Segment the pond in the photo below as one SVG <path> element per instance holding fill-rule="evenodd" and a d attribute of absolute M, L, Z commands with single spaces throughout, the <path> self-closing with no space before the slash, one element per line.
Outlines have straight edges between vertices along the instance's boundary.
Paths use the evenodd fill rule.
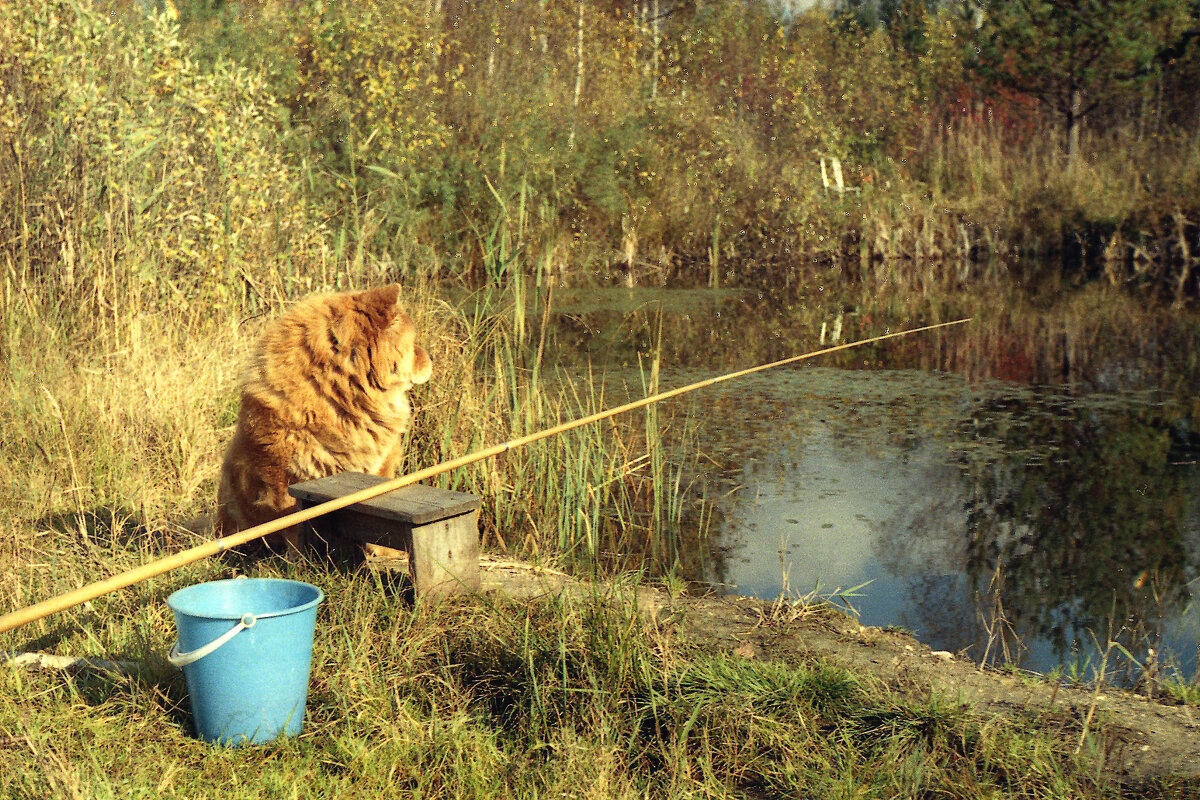
<path fill-rule="evenodd" d="M 935 649 L 966 652 L 977 660 L 1088 675 L 1111 639 L 1114 663 L 1145 662 L 1150 647 L 1167 668 L 1195 674 L 1200 612 L 1192 597 L 1200 586 L 1200 416 L 1197 320 L 1182 314 L 1158 314 L 1103 296 L 1071 307 L 1021 308 L 983 298 L 974 322 L 932 334 L 920 334 L 742 378 L 673 400 L 673 412 L 687 416 L 705 469 L 697 476 L 711 509 L 703 552 L 681 555 L 687 577 L 723 591 L 770 599 L 814 594 L 854 608 L 864 624 L 902 627 Z M 561 294 L 554 301 L 554 350 L 570 361 L 602 364 L 612 381 L 656 349 L 662 354 L 661 384 L 664 389 L 814 348 L 838 336 L 845 341 L 946 318 L 944 312 L 900 321 L 897 309 L 777 302 L 756 292 L 605 290 Z"/>

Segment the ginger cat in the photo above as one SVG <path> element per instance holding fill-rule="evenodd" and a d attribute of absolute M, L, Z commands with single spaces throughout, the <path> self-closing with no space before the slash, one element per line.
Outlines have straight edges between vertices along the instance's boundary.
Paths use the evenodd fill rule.
<path fill-rule="evenodd" d="M 287 492 L 289 484 L 351 470 L 393 478 L 403 457 L 403 439 L 412 418 L 407 391 L 431 378 L 432 364 L 427 352 L 417 344 L 415 327 L 400 307 L 398 285 L 357 292 L 313 295 L 297 303 L 265 329 L 242 383 L 241 402 L 235 434 L 225 455 L 218 495 L 218 531 L 226 535 L 285 515 L 295 510 L 296 502 Z M 296 525 L 281 532 L 289 550 L 299 550 L 302 535 Z"/>

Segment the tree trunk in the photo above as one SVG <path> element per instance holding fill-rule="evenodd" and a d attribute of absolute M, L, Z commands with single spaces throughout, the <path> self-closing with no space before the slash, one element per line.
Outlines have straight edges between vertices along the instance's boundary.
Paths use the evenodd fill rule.
<path fill-rule="evenodd" d="M 576 130 L 578 121 L 580 100 L 582 88 L 584 67 L 584 51 L 583 47 L 584 39 L 584 0 L 579 0 L 578 5 L 577 40 L 577 61 L 576 78 L 573 99 L 573 108 L 574 114 L 568 144 L 571 150 L 575 149 Z"/>
<path fill-rule="evenodd" d="M 539 0 L 539 23 L 541 31 L 539 35 L 540 49 L 542 55 L 545 56 L 548 52 L 548 35 L 546 31 L 548 26 L 547 15 L 547 8 L 548 0 Z"/>
<path fill-rule="evenodd" d="M 1082 92 L 1077 88 L 1071 88 L 1069 107 L 1066 116 L 1066 137 L 1068 161 L 1068 166 L 1074 166 L 1078 159 L 1080 115 L 1082 108 Z"/>
<path fill-rule="evenodd" d="M 661 44 L 660 13 L 659 0 L 653 0 L 653 48 L 651 70 L 651 89 L 650 96 L 652 100 L 656 99 L 658 80 Z"/>
<path fill-rule="evenodd" d="M 499 11 L 498 7 L 493 7 L 493 18 L 490 33 L 490 39 L 488 49 L 488 56 L 486 72 L 487 79 L 489 83 L 493 80 L 495 74 L 496 66 L 497 49 L 500 35 L 499 30 Z"/>

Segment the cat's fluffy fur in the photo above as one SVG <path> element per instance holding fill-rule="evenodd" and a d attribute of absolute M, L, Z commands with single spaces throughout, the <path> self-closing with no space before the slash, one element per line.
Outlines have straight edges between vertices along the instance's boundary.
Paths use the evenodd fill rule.
<path fill-rule="evenodd" d="M 225 456 L 218 495 L 218 529 L 225 534 L 257 525 L 295 511 L 295 500 L 286 492 L 289 484 L 351 470 L 393 478 L 403 458 L 403 440 L 412 416 L 407 390 L 430 379 L 432 364 L 427 352 L 417 344 L 415 327 L 399 305 L 399 286 L 393 285 L 361 292 L 313 295 L 299 302 L 266 328 L 242 383 L 241 402 L 236 431 Z M 300 532 L 294 527 L 281 532 L 291 548 L 299 548 Z"/>

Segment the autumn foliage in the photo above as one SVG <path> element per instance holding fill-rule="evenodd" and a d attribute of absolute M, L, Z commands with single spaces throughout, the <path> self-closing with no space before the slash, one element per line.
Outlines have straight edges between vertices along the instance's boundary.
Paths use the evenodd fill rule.
<path fill-rule="evenodd" d="M 904 2 L 885 25 L 821 11 L 781 17 L 768 3 L 587 2 L 555 0 L 301 2 L 192 0 L 145 10 L 141 3 L 37 0 L 0 8 L 0 206 L 0 249 L 18 269 L 58 281 L 93 280 L 98 265 L 171 302 L 245 300 L 298 291 L 343 259 L 401 273 L 416 266 L 475 282 L 496 271 L 489 242 L 505 236 L 512 269 L 558 275 L 568 282 L 798 283 L 813 264 L 842 268 L 846 280 L 922 285 L 1000 280 L 1022 270 L 1029 254 L 1054 260 L 1056 271 L 1138 284 L 1180 298 L 1197 293 L 1190 260 L 1200 245 L 1200 164 L 1182 85 L 1197 68 L 1194 47 L 1162 67 L 1160 80 L 1103 96 L 1087 120 L 1078 164 L 1065 164 L 1057 121 L 1033 96 L 969 70 L 975 26 L 946 8 Z M 130 241 L 153 242 L 153 263 L 134 264 L 121 255 Z"/>

